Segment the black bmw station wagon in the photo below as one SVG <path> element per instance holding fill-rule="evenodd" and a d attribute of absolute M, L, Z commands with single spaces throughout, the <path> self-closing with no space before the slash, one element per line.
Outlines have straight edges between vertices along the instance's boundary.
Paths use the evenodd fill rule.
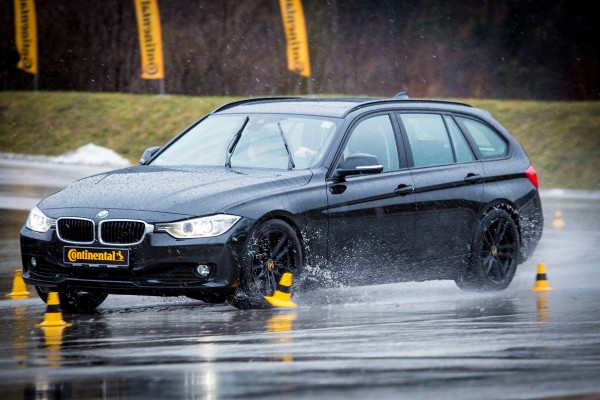
<path fill-rule="evenodd" d="M 536 173 L 522 147 L 488 112 L 455 102 L 411 99 L 403 93 L 391 99 L 256 98 L 229 103 L 206 115 L 161 148 L 147 149 L 139 165 L 85 178 L 42 200 L 31 212 L 20 236 L 24 278 L 45 301 L 48 291 L 58 291 L 63 309 L 81 313 L 95 309 L 109 294 L 182 295 L 208 302 L 228 302 L 239 308 L 267 307 L 264 296 L 272 296 L 284 272 L 293 273 L 292 292 L 323 282 L 322 275 L 342 284 L 359 285 L 409 280 L 452 279 L 461 289 L 502 290 L 510 284 L 518 265 L 531 256 L 542 234 L 543 220 Z"/>

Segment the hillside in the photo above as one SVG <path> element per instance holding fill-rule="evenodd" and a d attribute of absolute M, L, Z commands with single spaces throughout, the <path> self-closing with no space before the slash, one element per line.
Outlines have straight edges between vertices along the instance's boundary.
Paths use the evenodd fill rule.
<path fill-rule="evenodd" d="M 55 92 L 0 92 L 0 152 L 8 152 L 28 154 L 59 155 L 89 143 L 107 147 L 136 163 L 145 148 L 163 144 L 180 131 L 200 117 L 224 103 L 236 99 L 231 97 L 196 97 L 139 95 L 108 93 Z M 600 190 L 600 102 L 516 101 L 461 99 L 466 102 L 489 111 L 523 144 L 539 174 L 541 186 L 545 188 L 563 188 Z"/>

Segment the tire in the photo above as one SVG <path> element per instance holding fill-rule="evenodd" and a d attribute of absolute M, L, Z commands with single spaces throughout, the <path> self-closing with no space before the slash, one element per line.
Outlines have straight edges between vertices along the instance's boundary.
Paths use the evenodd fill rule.
<path fill-rule="evenodd" d="M 99 305 L 106 299 L 108 295 L 106 292 L 98 291 L 85 291 L 69 289 L 59 289 L 59 295 L 60 307 L 62 311 L 74 313 L 89 313 L 94 312 Z M 44 302 L 47 302 L 48 293 L 36 285 L 35 289 L 38 295 Z"/>
<path fill-rule="evenodd" d="M 244 246 L 238 286 L 233 294 L 227 300 L 238 309 L 268 308 L 272 307 L 263 297 L 273 295 L 284 272 L 290 272 L 295 277 L 299 276 L 303 265 L 303 256 L 301 244 L 296 232 L 289 224 L 281 220 L 273 219 L 263 223 L 253 230 L 249 236 Z M 292 293 L 298 285 L 294 282 L 290 289 Z"/>
<path fill-rule="evenodd" d="M 507 211 L 500 209 L 493 209 L 484 215 L 479 223 L 473 239 L 472 250 L 468 267 L 463 274 L 455 279 L 456 284 L 463 290 L 494 291 L 506 289 L 512 281 L 519 263 L 520 245 L 519 231 L 515 222 Z"/>

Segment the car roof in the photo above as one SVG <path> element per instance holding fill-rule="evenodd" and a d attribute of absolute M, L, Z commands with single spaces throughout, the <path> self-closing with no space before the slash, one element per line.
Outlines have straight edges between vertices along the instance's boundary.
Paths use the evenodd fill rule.
<path fill-rule="evenodd" d="M 460 111 L 473 113 L 476 109 L 465 103 L 441 100 L 421 99 L 411 99 L 403 93 L 393 98 L 327 98 L 305 97 L 279 97 L 251 98 L 226 104 L 216 109 L 212 114 L 262 113 L 312 115 L 338 118 L 342 118 L 356 110 L 369 108 L 374 109 L 391 107 L 395 108 Z"/>

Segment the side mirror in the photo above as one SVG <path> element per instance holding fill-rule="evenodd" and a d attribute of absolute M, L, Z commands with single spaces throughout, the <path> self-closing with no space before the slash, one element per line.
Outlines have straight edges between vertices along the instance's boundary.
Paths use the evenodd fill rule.
<path fill-rule="evenodd" d="M 338 179 L 342 179 L 348 176 L 366 174 L 377 174 L 383 172 L 383 166 L 377 157 L 373 155 L 362 153 L 354 153 L 347 157 L 339 168 L 334 172 L 334 178 Z"/>
<path fill-rule="evenodd" d="M 139 162 L 141 166 L 142 165 L 145 165 L 160 149 L 160 147 L 156 146 L 158 147 L 152 147 L 145 150 Z"/>

